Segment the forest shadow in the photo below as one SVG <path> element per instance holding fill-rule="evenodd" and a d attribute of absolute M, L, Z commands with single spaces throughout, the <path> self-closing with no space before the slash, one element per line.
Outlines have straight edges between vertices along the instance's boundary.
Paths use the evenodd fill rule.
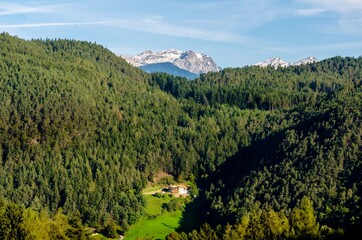
<path fill-rule="evenodd" d="M 201 199 L 197 198 L 194 199 L 194 200 L 186 204 L 180 220 L 179 221 L 179 227 L 175 230 L 178 232 L 189 232 L 200 227 L 202 219 L 201 218 Z"/>
<path fill-rule="evenodd" d="M 238 152 L 229 158 L 223 163 L 219 166 L 215 172 L 209 174 L 209 176 L 205 183 L 205 186 L 210 186 L 211 183 L 216 183 L 221 180 L 225 185 L 225 191 L 238 185 L 240 181 L 243 177 L 248 175 L 252 172 L 264 167 L 268 167 L 275 163 L 277 155 L 279 143 L 280 143 L 285 135 L 285 131 L 280 131 L 282 132 L 275 133 L 263 139 L 254 142 L 249 146 L 241 148 Z"/>
<path fill-rule="evenodd" d="M 217 170 L 209 174 L 207 178 L 200 181 L 198 183 L 202 191 L 209 189 L 211 185 L 217 186 L 219 182 L 222 182 L 222 188 L 220 188 L 218 194 L 221 196 L 228 195 L 228 193 L 232 193 L 236 187 L 240 186 L 240 182 L 247 176 L 256 171 L 273 166 L 285 158 L 286 151 L 281 147 L 281 143 L 286 140 L 288 130 L 293 130 L 302 135 L 304 135 L 314 127 L 315 123 L 329 116 L 325 113 L 303 119 L 299 123 L 274 133 L 262 139 L 256 140 L 249 146 L 240 148 L 238 152 L 229 158 L 223 163 L 217 167 Z M 179 232 L 189 232 L 194 229 L 198 229 L 201 225 L 203 221 L 207 220 L 209 224 L 220 223 L 220 219 L 216 221 L 211 220 L 213 212 L 202 206 L 207 206 L 210 204 L 209 200 L 203 199 L 203 193 L 192 202 L 186 205 L 183 215 L 180 221 L 180 227 L 176 230 Z M 223 222 L 223 224 L 227 224 L 227 222 Z"/>
<path fill-rule="evenodd" d="M 249 176 L 251 173 L 262 169 L 263 168 L 269 168 L 274 165 L 280 163 L 281 160 L 285 158 L 286 151 L 282 148 L 281 143 L 286 140 L 288 130 L 293 130 L 300 133 L 299 134 L 304 135 L 313 128 L 314 124 L 328 117 L 328 114 L 323 113 L 302 120 L 297 124 L 291 126 L 274 133 L 264 138 L 255 141 L 249 146 L 240 148 L 238 152 L 229 158 L 223 163 L 217 167 L 217 170 L 209 174 L 208 178 L 203 181 L 200 186 L 206 190 L 212 184 L 216 185 L 220 180 L 223 184 L 223 188 L 220 192 L 228 192 L 237 187 L 245 176 Z M 322 132 L 319 134 L 326 134 Z"/>

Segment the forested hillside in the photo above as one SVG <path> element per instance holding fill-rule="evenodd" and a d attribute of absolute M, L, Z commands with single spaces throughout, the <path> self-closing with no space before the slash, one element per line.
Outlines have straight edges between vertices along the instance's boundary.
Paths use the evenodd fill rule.
<path fill-rule="evenodd" d="M 243 111 L 234 107 L 222 106 L 215 108 L 190 101 L 178 101 L 173 97 L 147 84 L 149 76 L 129 65 L 123 60 L 99 45 L 71 40 L 42 40 L 26 41 L 2 33 L 0 42 L 1 48 L 0 117 L 1 146 L 0 191 L 2 196 L 10 200 L 36 210 L 44 209 L 54 213 L 60 207 L 65 213 L 80 212 L 83 222 L 92 226 L 102 225 L 112 220 L 126 229 L 129 224 L 135 222 L 142 212 L 143 200 L 140 191 L 159 169 L 172 174 L 177 178 L 187 178 L 191 176 L 200 176 L 212 171 L 228 157 L 234 154 L 240 145 L 246 145 L 260 135 L 264 135 L 265 123 L 271 128 L 279 128 L 280 123 L 276 120 L 273 126 L 267 119 L 273 119 L 277 114 L 265 112 Z"/>
<path fill-rule="evenodd" d="M 221 104 L 226 104 L 236 106 L 241 109 L 258 109 L 265 110 L 288 109 L 294 108 L 302 104 L 314 104 L 319 97 L 324 96 L 337 90 L 346 85 L 359 85 L 362 77 L 361 72 L 362 59 L 346 58 L 337 57 L 325 60 L 319 63 L 304 65 L 296 67 L 280 68 L 276 70 L 272 67 L 263 68 L 256 66 L 240 68 L 228 68 L 218 72 L 201 75 L 200 79 L 193 81 L 186 81 L 180 78 L 175 80 L 162 74 L 154 74 L 150 84 L 157 85 L 163 90 L 170 93 L 178 98 L 184 98 L 191 99 L 197 102 L 214 106 Z"/>
<path fill-rule="evenodd" d="M 131 66 L 104 47 L 91 43 L 72 40 L 35 40 L 27 41 L 2 33 L 0 39 L 0 195 L 7 200 L 0 201 L 1 238 L 11 238 L 11 227 L 19 226 L 18 236 L 41 236 L 41 230 L 50 239 L 57 235 L 67 238 L 84 238 L 84 226 L 106 231 L 117 225 L 121 234 L 142 215 L 145 202 L 141 190 L 161 171 L 171 174 L 175 179 L 196 181 L 200 189 L 201 213 L 210 231 L 214 231 L 216 238 L 223 238 L 225 227 L 247 229 L 244 219 L 254 213 L 263 221 L 258 212 L 275 211 L 291 219 L 294 209 L 315 208 L 315 220 L 331 232 L 340 228 L 348 232 L 359 223 L 361 215 L 361 157 L 359 153 L 361 146 L 361 99 L 362 59 L 338 57 L 309 65 L 282 69 L 247 67 L 206 74 L 194 81 L 162 74 L 147 74 Z M 44 223 L 43 228 L 38 230 L 31 226 L 32 218 Z M 10 216 L 19 216 L 17 225 L 9 225 Z M 285 238 L 298 236 L 284 233 Z M 251 234 L 249 239 L 259 239 Z"/>
<path fill-rule="evenodd" d="M 244 148 L 216 170 L 206 185 L 208 186 L 204 194 L 205 202 L 204 210 L 207 216 L 205 221 L 214 224 L 240 224 L 244 217 L 259 211 L 267 214 L 270 209 L 281 213 L 289 219 L 293 218 L 293 210 L 305 196 L 311 201 L 314 211 L 314 217 L 322 224 L 335 229 L 341 228 L 347 231 L 348 239 L 352 236 L 353 231 L 357 232 L 361 224 L 361 203 L 362 184 L 361 139 L 362 135 L 361 128 L 361 93 L 359 89 L 353 90 L 348 89 L 335 94 L 325 101 L 318 103 L 315 107 L 301 111 L 303 115 L 295 125 Z M 256 229 L 252 229 L 249 237 L 259 233 Z M 314 234 L 318 236 L 317 229 Z"/>
<path fill-rule="evenodd" d="M 169 82 L 166 76 L 157 76 L 150 82 L 179 98 L 194 99 L 207 105 L 216 105 L 220 102 L 245 108 L 267 109 L 279 112 L 288 123 L 286 127 L 253 142 L 248 146 L 240 148 L 238 152 L 217 168 L 204 183 L 202 216 L 205 216 L 204 222 L 214 226 L 205 225 L 198 231 L 185 235 L 170 235 L 169 239 L 192 239 L 206 237 L 212 239 L 247 239 L 324 238 L 350 239 L 358 230 L 361 225 L 362 162 L 360 153 L 361 145 L 361 100 L 362 92 L 360 87 L 362 58 L 335 58 L 306 66 L 274 69 L 254 67 L 237 69 L 227 69 L 222 72 L 204 75 L 198 81 L 188 82 L 181 79 Z M 296 212 L 304 211 L 303 205 L 310 209 L 304 223 L 295 222 Z M 251 106 L 246 105 L 249 97 L 238 99 L 241 95 L 248 96 L 254 100 Z M 264 102 L 258 102 L 260 98 L 252 97 L 264 92 Z M 236 88 L 240 92 L 234 96 Z M 310 227 L 300 228 L 300 224 L 304 226 Z"/>

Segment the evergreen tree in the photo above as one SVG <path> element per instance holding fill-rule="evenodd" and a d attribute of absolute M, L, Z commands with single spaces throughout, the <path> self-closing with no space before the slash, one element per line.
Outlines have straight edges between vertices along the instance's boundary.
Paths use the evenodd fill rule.
<path fill-rule="evenodd" d="M 299 206 L 293 209 L 291 217 L 291 222 L 292 234 L 295 238 L 300 239 L 310 239 L 317 238 L 319 230 L 319 225 L 316 220 L 316 218 L 312 204 L 308 197 L 304 196 L 301 200 Z"/>

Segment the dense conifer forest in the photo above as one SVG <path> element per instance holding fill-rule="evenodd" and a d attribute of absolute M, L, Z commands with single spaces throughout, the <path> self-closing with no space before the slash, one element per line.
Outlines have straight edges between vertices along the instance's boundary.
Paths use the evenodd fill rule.
<path fill-rule="evenodd" d="M 179 231 L 168 235 L 168 239 L 348 239 L 361 227 L 362 205 L 361 117 L 362 109 L 362 58 L 337 57 L 302 66 L 275 69 L 252 66 L 205 74 L 193 81 L 161 73 L 149 74 L 131 66 L 107 49 L 94 43 L 71 40 L 51 39 L 25 41 L 3 32 L 0 39 L 0 239 L 87 239 L 89 229 L 95 229 L 110 237 L 123 233 L 144 214 L 145 201 L 141 190 L 161 171 L 170 174 L 177 180 L 188 180 L 196 183 L 199 189 L 200 213 L 203 225 L 188 233 Z"/>

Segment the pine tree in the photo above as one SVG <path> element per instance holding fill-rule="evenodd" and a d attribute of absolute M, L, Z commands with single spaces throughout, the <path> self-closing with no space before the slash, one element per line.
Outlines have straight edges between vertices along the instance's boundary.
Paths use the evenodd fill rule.
<path fill-rule="evenodd" d="M 313 207 L 311 202 L 308 197 L 304 196 L 301 201 L 299 205 L 299 207 L 294 208 L 292 212 L 291 218 L 291 222 L 292 226 L 291 227 L 293 236 L 298 239 L 302 239 L 307 238 L 305 239 L 316 238 L 318 235 L 319 229 L 319 225 L 317 222 Z"/>
<path fill-rule="evenodd" d="M 6 203 L 0 210 L 0 239 L 9 240 L 17 239 L 21 240 L 26 238 L 26 232 L 23 225 L 23 209 L 19 206 L 13 203 Z"/>

